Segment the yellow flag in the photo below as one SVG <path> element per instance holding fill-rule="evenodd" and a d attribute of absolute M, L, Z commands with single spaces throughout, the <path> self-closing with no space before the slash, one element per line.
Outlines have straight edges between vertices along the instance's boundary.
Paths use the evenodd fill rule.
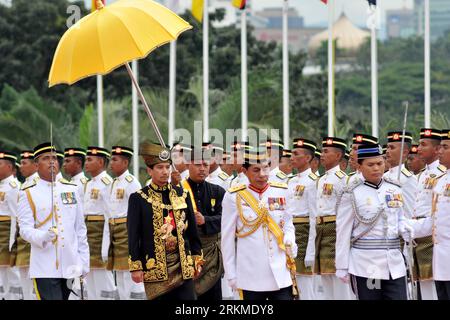
<path fill-rule="evenodd" d="M 192 8 L 191 10 L 192 14 L 197 21 L 202 22 L 203 14 L 203 0 L 192 0 Z"/>
<path fill-rule="evenodd" d="M 243 10 L 241 9 L 245 9 L 246 4 L 246 0 L 232 0 L 232 5 L 237 8 Z"/>

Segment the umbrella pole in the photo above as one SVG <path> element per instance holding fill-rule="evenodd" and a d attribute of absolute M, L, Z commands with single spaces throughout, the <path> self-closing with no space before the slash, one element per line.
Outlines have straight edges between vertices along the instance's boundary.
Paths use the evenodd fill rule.
<path fill-rule="evenodd" d="M 155 120 L 151 111 L 140 88 L 140 87 L 130 67 L 129 63 L 126 63 L 125 66 L 134 86 L 135 86 L 136 89 L 139 97 L 144 107 L 144 109 L 147 114 L 153 128 L 159 141 L 159 142 L 163 148 L 166 148 L 166 146 L 163 138 L 159 130 Z"/>

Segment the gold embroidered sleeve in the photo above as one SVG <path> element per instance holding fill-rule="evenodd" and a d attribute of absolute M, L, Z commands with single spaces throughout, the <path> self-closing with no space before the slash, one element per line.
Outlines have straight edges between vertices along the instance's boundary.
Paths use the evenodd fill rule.
<path fill-rule="evenodd" d="M 131 256 L 129 256 L 128 260 L 129 270 L 132 271 L 143 271 L 142 262 L 138 260 L 135 261 L 131 260 Z"/>

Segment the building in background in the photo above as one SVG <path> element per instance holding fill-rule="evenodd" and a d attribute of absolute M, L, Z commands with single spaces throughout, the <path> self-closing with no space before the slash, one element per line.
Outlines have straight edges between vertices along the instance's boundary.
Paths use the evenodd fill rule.
<path fill-rule="evenodd" d="M 430 26 L 431 40 L 433 41 L 442 36 L 448 31 L 450 31 L 450 0 L 430 0 Z M 414 18 L 416 33 L 422 36 L 424 33 L 424 0 L 414 0 Z"/>
<path fill-rule="evenodd" d="M 406 38 L 415 35 L 417 30 L 416 29 L 414 21 L 414 9 L 403 8 L 394 10 L 386 10 L 386 36 L 388 39 L 395 38 Z"/>

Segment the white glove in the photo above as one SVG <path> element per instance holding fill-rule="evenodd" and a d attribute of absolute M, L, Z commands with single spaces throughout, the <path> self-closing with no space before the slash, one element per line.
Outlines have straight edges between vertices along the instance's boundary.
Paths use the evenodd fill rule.
<path fill-rule="evenodd" d="M 294 258 L 295 258 L 296 254 L 295 256 L 292 245 L 290 241 L 289 241 L 285 243 L 286 252 L 289 257 Z"/>
<path fill-rule="evenodd" d="M 51 242 L 55 240 L 57 236 L 57 235 L 53 229 L 51 227 L 47 232 L 44 238 L 44 242 Z"/>
<path fill-rule="evenodd" d="M 401 228 L 400 232 L 402 236 L 403 239 L 407 242 L 411 242 L 414 238 L 414 229 L 410 226 L 406 224 Z"/>
<path fill-rule="evenodd" d="M 315 260 L 314 257 L 310 257 L 306 256 L 304 262 L 305 266 L 308 267 L 313 267 L 314 265 Z"/>
<path fill-rule="evenodd" d="M 237 283 L 236 278 L 232 278 L 234 279 L 228 279 L 228 284 L 230 288 L 234 291 L 238 290 L 237 289 Z"/>
<path fill-rule="evenodd" d="M 347 269 L 338 269 L 335 274 L 341 281 L 347 284 L 348 284 L 350 279 L 349 278 L 349 274 Z"/>

